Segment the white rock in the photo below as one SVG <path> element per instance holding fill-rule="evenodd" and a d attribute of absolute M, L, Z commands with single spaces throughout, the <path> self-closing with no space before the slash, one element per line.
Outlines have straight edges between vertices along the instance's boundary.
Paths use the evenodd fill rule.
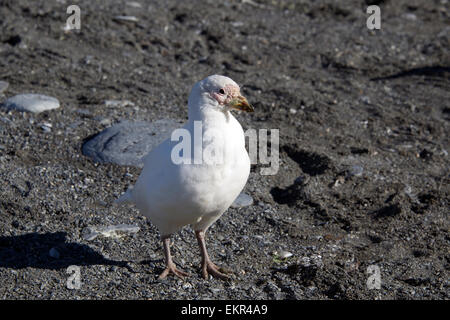
<path fill-rule="evenodd" d="M 84 236 L 83 234 L 83 239 L 90 241 L 93 240 L 99 236 L 115 238 L 119 238 L 125 233 L 137 233 L 140 229 L 139 227 L 134 225 L 121 224 L 117 225 L 102 227 L 88 227 L 83 230 Z"/>
<path fill-rule="evenodd" d="M 129 6 L 136 8 L 140 8 L 143 6 L 138 2 L 133 1 L 125 3 Z"/>
<path fill-rule="evenodd" d="M 282 251 L 279 252 L 279 254 L 280 258 L 285 259 L 290 257 L 294 255 L 290 252 L 282 250 Z"/>
<path fill-rule="evenodd" d="M 105 102 L 105 106 L 108 107 L 119 107 L 130 106 L 134 106 L 136 105 L 132 102 L 127 100 L 106 100 Z"/>
<path fill-rule="evenodd" d="M 40 126 L 43 131 L 48 133 L 51 132 L 52 124 L 50 123 L 44 123 Z"/>
<path fill-rule="evenodd" d="M 249 206 L 253 204 L 253 199 L 250 195 L 243 193 L 241 193 L 236 199 L 231 206 L 231 207 L 235 208 L 239 208 Z"/>
<path fill-rule="evenodd" d="M 115 16 L 114 18 L 115 20 L 124 21 L 134 22 L 138 22 L 138 18 L 134 16 Z"/>
<path fill-rule="evenodd" d="M 10 98 L 5 101 L 4 106 L 9 109 L 12 109 L 20 111 L 26 111 L 35 113 L 39 113 L 47 110 L 56 109 L 60 107 L 60 103 L 56 98 L 44 95 L 38 94 L 20 94 Z"/>

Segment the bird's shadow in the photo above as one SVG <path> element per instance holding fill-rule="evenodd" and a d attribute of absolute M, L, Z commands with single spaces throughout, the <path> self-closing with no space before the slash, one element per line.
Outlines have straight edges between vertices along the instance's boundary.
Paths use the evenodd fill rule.
<path fill-rule="evenodd" d="M 56 232 L 54 233 L 32 233 L 16 236 L 6 236 L 0 237 L 0 267 L 7 268 L 20 269 L 29 267 L 43 269 L 50 269 L 55 270 L 65 268 L 71 265 L 83 266 L 90 265 L 101 265 L 120 266 L 127 267 L 127 261 L 115 261 L 107 259 L 101 254 L 86 245 L 77 243 L 66 242 L 67 233 L 63 232 Z M 49 253 L 52 249 L 52 254 Z"/>

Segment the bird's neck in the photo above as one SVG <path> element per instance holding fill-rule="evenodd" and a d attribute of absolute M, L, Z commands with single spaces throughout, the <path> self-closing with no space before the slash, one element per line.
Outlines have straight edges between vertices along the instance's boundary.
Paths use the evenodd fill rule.
<path fill-rule="evenodd" d="M 214 105 L 209 105 L 207 101 L 203 101 L 196 105 L 189 105 L 188 116 L 190 122 L 197 121 L 201 121 L 204 123 L 213 122 L 217 124 L 222 123 L 228 123 L 232 116 L 229 110 L 224 111 L 220 109 Z"/>

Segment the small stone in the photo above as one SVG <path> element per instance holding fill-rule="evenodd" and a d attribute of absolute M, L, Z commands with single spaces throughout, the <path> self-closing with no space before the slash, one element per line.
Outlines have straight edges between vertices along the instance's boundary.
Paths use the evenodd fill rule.
<path fill-rule="evenodd" d="M 79 109 L 75 111 L 77 112 L 77 113 L 84 117 L 88 117 L 92 115 L 92 114 L 89 110 L 85 109 Z"/>
<path fill-rule="evenodd" d="M 142 6 L 139 2 L 131 1 L 126 3 L 129 7 L 130 6 L 136 8 L 141 8 Z"/>
<path fill-rule="evenodd" d="M 100 124 L 106 126 L 107 126 L 111 125 L 112 121 L 110 120 L 112 119 L 104 118 L 100 120 Z"/>
<path fill-rule="evenodd" d="M 220 288 L 210 288 L 210 291 L 215 294 L 219 293 L 221 290 Z"/>
<path fill-rule="evenodd" d="M 308 183 L 309 179 L 307 176 L 303 175 L 302 175 L 298 177 L 294 180 L 294 184 L 302 185 L 306 185 Z"/>
<path fill-rule="evenodd" d="M 415 21 L 417 20 L 417 16 L 415 14 L 411 13 L 404 13 L 402 16 L 406 19 L 408 20 Z"/>
<path fill-rule="evenodd" d="M 14 109 L 20 111 L 24 111 L 38 113 L 48 110 L 60 108 L 60 103 L 56 98 L 44 95 L 38 94 L 20 94 L 5 100 L 4 106 L 8 109 Z"/>
<path fill-rule="evenodd" d="M 231 207 L 236 208 L 240 208 L 252 205 L 253 203 L 253 198 L 249 195 L 245 193 L 241 193 L 236 199 L 231 206 Z"/>
<path fill-rule="evenodd" d="M 77 121 L 70 123 L 68 126 L 68 128 L 75 129 L 80 126 L 83 122 L 84 121 Z"/>
<path fill-rule="evenodd" d="M 120 238 L 123 234 L 130 233 L 137 233 L 140 229 L 140 227 L 134 225 L 122 224 L 118 224 L 120 225 L 115 225 L 103 227 L 88 227 L 83 230 L 83 239 L 89 241 L 93 240 L 99 236 L 115 238 Z"/>
<path fill-rule="evenodd" d="M 40 126 L 43 131 L 48 133 L 51 132 L 52 124 L 50 123 L 44 123 Z"/>
<path fill-rule="evenodd" d="M 265 291 L 271 293 L 276 293 L 280 291 L 280 289 L 274 282 L 269 280 L 264 288 Z"/>
<path fill-rule="evenodd" d="M 363 172 L 363 167 L 358 165 L 352 165 L 348 170 L 348 175 L 351 176 L 361 176 Z"/>
<path fill-rule="evenodd" d="M 279 257 L 283 259 L 285 259 L 293 256 L 293 254 L 292 253 L 288 251 L 283 250 L 279 252 Z"/>
<path fill-rule="evenodd" d="M 186 282 L 186 284 L 185 282 L 182 286 L 182 288 L 186 290 L 187 289 L 191 289 L 192 287 L 192 285 L 191 284 Z"/>
<path fill-rule="evenodd" d="M 370 104 L 371 102 L 370 98 L 367 96 L 361 96 L 360 98 L 362 102 L 366 104 Z"/>
<path fill-rule="evenodd" d="M 104 102 L 106 107 L 115 107 L 113 108 L 129 106 L 134 106 L 136 105 L 132 102 L 127 100 L 105 100 L 105 102 Z"/>
<path fill-rule="evenodd" d="M 9 83 L 4 81 L 0 81 L 0 94 L 1 94 L 8 88 L 9 84 Z"/>
<path fill-rule="evenodd" d="M 299 260 L 298 262 L 301 266 L 306 267 L 314 266 L 319 268 L 323 267 L 323 264 L 321 255 L 318 255 L 314 254 L 310 256 L 305 256 L 300 259 Z"/>
<path fill-rule="evenodd" d="M 447 26 L 439 32 L 437 36 L 437 37 L 441 38 L 442 37 L 448 37 L 450 34 L 450 26 Z"/>
<path fill-rule="evenodd" d="M 52 247 L 49 251 L 49 256 L 55 259 L 59 259 L 60 258 L 60 254 L 58 250 L 57 249 L 53 247 L 53 249 Z"/>
<path fill-rule="evenodd" d="M 133 16 L 116 16 L 115 15 L 114 20 L 120 21 L 133 22 L 137 22 L 139 21 L 137 17 Z"/>
<path fill-rule="evenodd" d="M 95 56 L 89 55 L 87 55 L 84 59 L 84 63 L 87 64 L 89 64 L 93 61 L 94 57 Z"/>

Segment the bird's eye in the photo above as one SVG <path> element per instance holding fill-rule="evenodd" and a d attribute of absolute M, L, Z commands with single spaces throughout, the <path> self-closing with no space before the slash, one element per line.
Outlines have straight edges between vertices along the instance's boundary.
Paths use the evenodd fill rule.
<path fill-rule="evenodd" d="M 224 93 L 225 95 L 225 92 L 222 88 L 221 90 L 220 88 L 219 93 L 223 95 Z"/>

